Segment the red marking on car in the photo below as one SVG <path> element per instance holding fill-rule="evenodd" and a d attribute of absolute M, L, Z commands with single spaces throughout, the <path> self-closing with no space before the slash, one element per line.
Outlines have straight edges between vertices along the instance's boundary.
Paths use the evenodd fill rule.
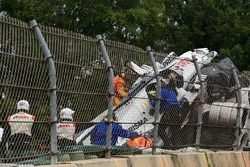
<path fill-rule="evenodd" d="M 188 65 L 189 64 L 191 64 L 191 62 L 187 60 L 180 60 L 177 64 L 176 66 L 180 67 L 184 67 Z"/>

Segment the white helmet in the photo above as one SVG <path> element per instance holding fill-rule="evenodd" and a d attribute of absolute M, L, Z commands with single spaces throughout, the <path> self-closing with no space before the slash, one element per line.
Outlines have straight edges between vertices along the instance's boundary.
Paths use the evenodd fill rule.
<path fill-rule="evenodd" d="M 27 102 L 29 101 L 24 100 L 20 100 L 17 104 L 17 110 L 21 110 L 22 109 L 28 111 L 29 111 L 30 107 L 29 103 Z"/>
<path fill-rule="evenodd" d="M 63 119 L 68 119 L 73 120 L 73 116 L 72 115 L 76 112 L 69 108 L 65 108 L 61 110 L 60 113 L 60 118 Z"/>

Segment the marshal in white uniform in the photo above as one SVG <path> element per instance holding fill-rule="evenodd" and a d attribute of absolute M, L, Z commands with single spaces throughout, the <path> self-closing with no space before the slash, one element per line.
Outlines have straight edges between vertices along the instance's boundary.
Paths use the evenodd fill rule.
<path fill-rule="evenodd" d="M 74 111 L 69 108 L 65 108 L 60 111 L 60 123 L 57 124 L 58 142 L 59 145 L 63 148 L 65 148 L 67 146 L 74 145 L 75 143 L 75 135 L 76 125 L 73 121 L 73 115 L 75 111 Z"/>
<path fill-rule="evenodd" d="M 17 108 L 18 112 L 8 117 L 8 123 L 9 125 L 4 136 L 3 135 L 4 141 L 5 142 L 10 150 L 24 150 L 29 149 L 31 148 L 32 132 L 33 127 L 35 119 L 35 115 L 28 114 L 30 107 L 29 103 L 25 100 L 22 100 L 17 103 Z"/>
<path fill-rule="evenodd" d="M 33 123 L 35 120 L 35 116 L 33 115 L 31 115 L 21 111 L 15 114 L 8 117 L 8 121 L 11 129 L 11 136 L 17 134 L 25 134 L 29 136 L 32 136 L 32 132 L 31 131 L 33 124 Z"/>

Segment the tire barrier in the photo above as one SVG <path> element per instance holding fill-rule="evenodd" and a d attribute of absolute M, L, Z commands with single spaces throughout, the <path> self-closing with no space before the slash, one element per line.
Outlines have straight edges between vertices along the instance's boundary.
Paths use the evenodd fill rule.
<path fill-rule="evenodd" d="M 237 103 L 227 102 L 214 102 L 211 107 L 209 117 L 209 123 L 216 125 L 234 126 L 236 124 L 236 120 L 237 108 L 236 110 Z"/>

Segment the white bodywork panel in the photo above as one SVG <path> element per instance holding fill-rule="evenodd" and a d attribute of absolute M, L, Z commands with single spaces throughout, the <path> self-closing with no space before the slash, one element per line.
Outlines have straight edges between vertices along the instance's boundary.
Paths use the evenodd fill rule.
<path fill-rule="evenodd" d="M 148 97 L 146 91 L 146 86 L 144 86 L 136 95 L 123 105 L 116 111 L 116 115 L 118 119 L 118 122 L 126 123 L 133 122 L 133 124 L 122 124 L 123 128 L 136 131 L 140 134 L 143 134 L 153 129 L 153 124 L 144 124 L 147 122 L 154 122 L 154 117 L 149 114 L 149 110 L 152 108 L 149 102 Z M 196 71 L 193 63 L 187 60 L 192 60 L 192 57 L 194 54 L 200 67 L 211 62 L 211 60 L 218 54 L 215 52 L 209 52 L 207 48 L 197 49 L 196 48 L 195 52 L 188 51 L 175 59 L 169 64 L 166 65 L 163 60 L 163 64 L 157 63 L 160 72 L 166 70 L 172 70 L 174 71 L 183 77 L 184 83 L 183 87 L 177 89 L 178 93 L 177 99 L 180 100 L 185 97 L 190 103 L 198 96 L 198 92 L 190 92 L 185 90 L 187 83 L 192 78 L 196 75 Z M 145 74 L 153 76 L 154 73 L 152 67 L 145 65 L 140 67 L 131 61 L 130 67 L 133 71 L 141 76 Z M 90 145 L 90 137 L 89 132 L 93 129 L 94 125 L 84 131 L 79 133 L 76 142 L 78 143 L 80 142 L 85 145 Z M 92 122 L 100 122 L 104 117 L 107 113 L 107 110 L 106 110 L 94 119 L 93 118 Z M 117 145 L 121 145 L 126 143 L 127 139 L 119 138 L 117 144 Z M 144 77 L 139 77 L 132 87 L 132 88 L 137 86 Z M 164 59 L 168 59 L 169 57 L 174 55 L 173 51 Z M 151 83 L 156 82 L 154 79 L 147 84 L 148 85 Z"/>

